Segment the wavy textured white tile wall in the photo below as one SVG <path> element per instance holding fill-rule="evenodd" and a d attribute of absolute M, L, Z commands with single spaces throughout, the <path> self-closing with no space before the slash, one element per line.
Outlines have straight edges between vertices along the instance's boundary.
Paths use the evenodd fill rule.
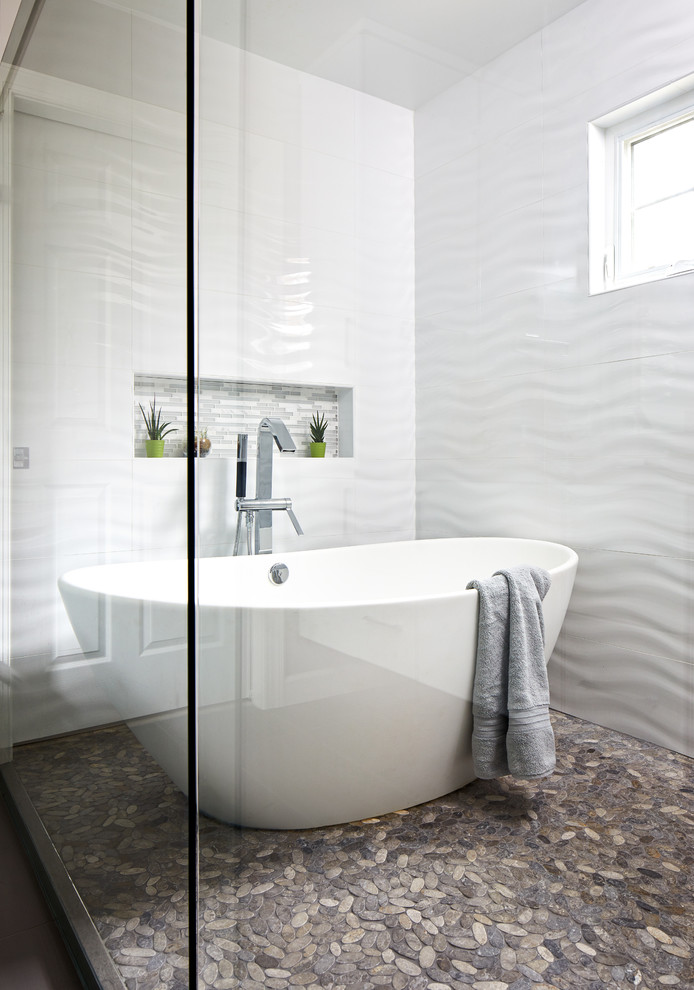
<path fill-rule="evenodd" d="M 694 366 L 691 314 L 694 304 L 694 277 L 686 276 L 589 298 L 587 291 L 587 121 L 689 72 L 694 61 L 694 10 L 686 0 L 666 0 L 665 8 L 639 0 L 590 0 L 415 114 L 417 233 L 417 522 L 420 537 L 493 534 L 548 538 L 576 547 L 582 560 L 566 626 L 551 665 L 554 705 L 565 710 L 694 755 Z"/>
<path fill-rule="evenodd" d="M 132 459 L 134 372 L 177 376 L 185 371 L 185 119 L 183 113 L 182 32 L 106 6 L 80 0 L 66 0 L 41 17 L 28 59 L 35 70 L 71 79 L 71 86 L 45 76 L 46 100 L 122 121 L 121 136 L 23 114 L 16 118 L 13 281 L 13 444 L 31 447 L 31 469 L 13 476 L 13 657 L 23 678 L 15 715 L 17 740 L 113 720 L 112 709 L 89 685 L 89 660 L 82 664 L 55 583 L 60 573 L 73 567 L 126 559 L 178 556 L 186 552 L 185 461 Z M 355 458 L 319 460 L 275 458 L 275 492 L 292 497 L 305 537 L 278 519 L 274 547 L 284 550 L 412 538 L 414 531 L 414 203 L 412 112 L 205 39 L 201 41 L 200 343 L 200 375 L 355 387 Z M 235 526 L 233 460 L 200 461 L 200 539 L 204 554 L 231 552 Z M 295 295 L 308 290 L 311 312 L 297 321 Z M 307 282 L 295 281 L 297 269 L 307 272 Z"/>

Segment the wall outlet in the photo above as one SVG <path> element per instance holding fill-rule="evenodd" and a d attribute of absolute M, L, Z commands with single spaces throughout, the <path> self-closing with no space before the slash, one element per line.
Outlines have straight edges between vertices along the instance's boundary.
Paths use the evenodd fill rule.
<path fill-rule="evenodd" d="M 30 465 L 30 452 L 29 447 L 13 447 L 13 469 L 28 469 Z"/>

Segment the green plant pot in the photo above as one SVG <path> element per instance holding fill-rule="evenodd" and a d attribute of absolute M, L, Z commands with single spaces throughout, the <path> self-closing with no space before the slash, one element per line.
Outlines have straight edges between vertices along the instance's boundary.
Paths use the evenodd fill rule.
<path fill-rule="evenodd" d="M 310 443 L 311 457 L 325 457 L 326 443 L 322 442 L 320 443 L 312 442 Z"/>
<path fill-rule="evenodd" d="M 163 457 L 165 439 L 157 440 L 148 439 L 145 441 L 147 457 Z"/>

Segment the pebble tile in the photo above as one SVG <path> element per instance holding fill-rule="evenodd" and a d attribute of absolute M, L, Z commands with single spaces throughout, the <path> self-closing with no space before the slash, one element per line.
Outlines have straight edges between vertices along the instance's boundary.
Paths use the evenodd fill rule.
<path fill-rule="evenodd" d="M 557 772 L 542 781 L 477 781 L 437 801 L 370 820 L 311 830 L 284 832 L 239 829 L 200 817 L 200 987 L 216 990 L 375 990 L 457 990 L 468 987 L 490 990 L 647 990 L 694 986 L 694 881 L 694 763 L 686 757 L 574 718 L 552 713 L 558 755 Z M 187 811 L 185 798 L 122 725 L 15 748 L 16 767 L 129 990 L 183 990 L 187 983 Z"/>

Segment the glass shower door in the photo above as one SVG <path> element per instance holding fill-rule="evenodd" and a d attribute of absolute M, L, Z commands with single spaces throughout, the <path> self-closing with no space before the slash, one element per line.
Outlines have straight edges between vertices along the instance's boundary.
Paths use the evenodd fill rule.
<path fill-rule="evenodd" d="M 35 23 L 10 82 L 3 113 L 4 185 L 11 190 L 3 273 L 11 290 L 2 328 L 11 381 L 10 444 L 13 455 L 10 475 L 11 521 L 6 558 L 10 589 L 8 653 L 13 685 L 12 774 L 24 790 L 108 952 L 110 978 L 150 988 L 189 984 L 196 834 L 188 828 L 188 572 L 189 518 L 188 281 L 187 32 L 185 3 L 47 0 L 35 7 Z M 163 456 L 150 456 L 148 438 L 164 433 Z"/>

